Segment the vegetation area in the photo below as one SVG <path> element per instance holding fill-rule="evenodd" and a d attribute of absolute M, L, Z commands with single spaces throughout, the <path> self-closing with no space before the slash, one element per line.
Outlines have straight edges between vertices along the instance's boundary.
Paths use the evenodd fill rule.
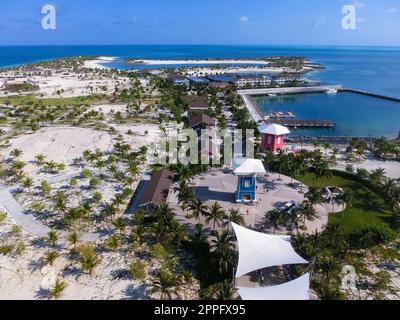
<path fill-rule="evenodd" d="M 315 173 L 310 173 L 304 176 L 299 176 L 296 178 L 308 186 L 312 186 L 320 188 L 330 186 L 335 186 L 343 188 L 347 192 L 351 192 L 353 196 L 353 200 L 352 203 L 347 205 L 343 213 L 335 214 L 330 215 L 330 222 L 338 221 L 342 224 L 344 232 L 349 233 L 359 230 L 368 225 L 382 223 L 390 223 L 392 219 L 392 214 L 384 199 L 373 191 L 354 178 L 341 176 L 333 174 L 332 176 L 322 179 L 316 179 Z"/>

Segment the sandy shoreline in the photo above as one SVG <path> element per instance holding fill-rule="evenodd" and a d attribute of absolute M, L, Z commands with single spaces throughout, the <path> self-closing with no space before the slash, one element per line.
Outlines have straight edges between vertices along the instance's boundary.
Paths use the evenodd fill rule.
<path fill-rule="evenodd" d="M 132 60 L 125 63 L 131 64 L 154 65 L 165 65 L 188 64 L 205 65 L 209 65 L 232 64 L 250 64 L 267 65 L 271 63 L 267 61 L 257 60 L 237 60 L 231 59 L 211 60 L 213 59 L 207 60 L 189 60 L 191 59 L 185 60 L 144 60 L 138 59 L 136 60 Z"/>
<path fill-rule="evenodd" d="M 98 69 L 111 69 L 108 67 L 104 66 L 104 63 L 108 63 L 116 60 L 118 58 L 114 57 L 110 57 L 102 56 L 95 60 L 86 60 L 84 64 L 85 68 Z"/>

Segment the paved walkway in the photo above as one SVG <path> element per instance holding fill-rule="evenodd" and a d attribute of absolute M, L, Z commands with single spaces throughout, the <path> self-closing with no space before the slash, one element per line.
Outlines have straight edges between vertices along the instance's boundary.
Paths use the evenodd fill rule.
<path fill-rule="evenodd" d="M 37 237 L 42 237 L 46 236 L 50 229 L 42 224 L 35 221 L 30 216 L 25 214 L 24 210 L 11 194 L 12 189 L 4 187 L 0 187 L 0 203 L 20 227 L 27 232 Z"/>
<path fill-rule="evenodd" d="M 202 200 L 209 207 L 218 202 L 227 213 L 231 209 L 235 209 L 239 211 L 244 218 L 246 226 L 261 228 L 268 233 L 274 233 L 273 227 L 266 226 L 265 221 L 265 215 L 272 210 L 281 206 L 290 201 L 294 201 L 300 205 L 304 200 L 304 194 L 299 192 L 301 183 L 297 181 L 293 181 L 294 187 L 289 186 L 291 178 L 281 175 L 275 173 L 271 173 L 264 177 L 259 177 L 257 183 L 257 198 L 262 201 L 253 206 L 235 203 L 235 194 L 238 178 L 230 173 L 225 174 L 220 170 L 197 176 L 193 181 L 193 185 L 196 196 Z M 327 204 L 317 206 L 314 221 L 306 220 L 307 230 L 298 232 L 312 233 L 316 231 L 323 231 L 328 222 L 329 213 L 332 213 L 332 208 Z M 187 212 L 183 212 L 178 203 L 177 193 L 171 192 L 168 198 L 168 202 L 176 211 L 178 220 L 188 227 L 200 222 L 196 219 L 187 219 Z M 280 227 L 275 230 L 276 234 L 288 234 L 286 227 Z M 212 221 L 208 225 L 202 217 L 200 221 L 207 228 L 212 230 Z M 216 230 L 222 230 L 223 228 L 217 226 Z M 308 188 L 304 187 L 302 191 L 306 192 Z"/>
<path fill-rule="evenodd" d="M 12 194 L 12 190 L 16 187 L 10 187 L 0 186 L 0 203 L 8 213 L 13 220 L 25 231 L 33 236 L 42 238 L 47 237 L 48 233 L 51 229 L 44 225 L 36 221 L 31 215 L 27 215 L 25 211 L 21 205 L 16 201 Z M 86 233 L 81 236 L 81 241 L 87 242 L 91 242 L 96 241 L 103 237 L 108 236 L 103 234 L 97 233 Z M 66 239 L 69 233 L 65 232 L 60 232 L 59 235 L 61 238 Z"/>

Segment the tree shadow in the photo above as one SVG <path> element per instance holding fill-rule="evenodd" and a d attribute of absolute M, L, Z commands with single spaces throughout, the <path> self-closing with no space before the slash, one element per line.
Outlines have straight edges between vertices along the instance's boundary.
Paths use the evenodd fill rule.
<path fill-rule="evenodd" d="M 122 292 L 124 296 L 121 300 L 146 300 L 146 294 L 148 290 L 149 286 L 146 284 L 142 284 L 138 286 L 134 286 L 133 284 L 129 284 Z"/>
<path fill-rule="evenodd" d="M 194 189 L 195 195 L 203 201 L 219 201 L 232 203 L 235 202 L 235 198 L 234 193 L 230 192 L 212 191 L 207 187 L 195 187 Z"/>
<path fill-rule="evenodd" d="M 35 299 L 48 300 L 50 300 L 49 295 L 50 290 L 41 288 L 35 292 Z"/>

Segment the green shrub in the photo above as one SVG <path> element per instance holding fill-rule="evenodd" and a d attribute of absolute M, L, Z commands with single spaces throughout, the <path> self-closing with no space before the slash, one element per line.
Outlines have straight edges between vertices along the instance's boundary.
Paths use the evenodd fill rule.
<path fill-rule="evenodd" d="M 129 273 L 132 278 L 141 280 L 145 278 L 146 274 L 145 269 L 145 264 L 139 261 L 135 261 L 137 262 L 132 263 L 129 268 Z"/>
<path fill-rule="evenodd" d="M 0 223 L 4 221 L 6 219 L 7 215 L 5 212 L 0 212 Z"/>
<path fill-rule="evenodd" d="M 381 244 L 387 244 L 396 240 L 397 236 L 396 232 L 387 225 L 382 223 L 380 224 L 376 224 L 363 228 L 357 232 L 354 233 L 351 237 L 353 245 L 358 248 L 367 248 Z"/>
<path fill-rule="evenodd" d="M 9 254 L 10 253 L 14 250 L 15 246 L 11 244 L 6 244 L 4 245 L 0 245 L 0 254 L 5 255 Z"/>
<path fill-rule="evenodd" d="M 167 254 L 167 252 L 163 245 L 159 243 L 153 245 L 151 251 L 154 257 L 159 258 L 164 258 Z"/>

